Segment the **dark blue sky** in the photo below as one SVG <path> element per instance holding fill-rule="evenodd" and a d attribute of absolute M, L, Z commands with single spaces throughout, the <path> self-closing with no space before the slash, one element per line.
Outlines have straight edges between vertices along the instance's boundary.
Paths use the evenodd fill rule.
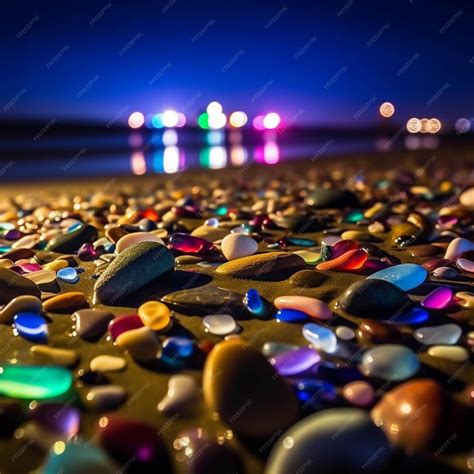
<path fill-rule="evenodd" d="M 411 116 L 439 117 L 451 122 L 462 116 L 474 117 L 474 6 L 471 0 L 422 0 L 364 1 L 360 0 L 302 1 L 259 0 L 247 1 L 138 0 L 18 1 L 1 2 L 0 25 L 1 50 L 0 118 L 32 116 L 48 120 L 59 118 L 94 118 L 105 122 L 124 121 L 133 109 L 152 114 L 170 106 L 194 115 L 213 99 L 221 100 L 226 111 L 243 109 L 251 115 L 272 110 L 280 111 L 287 122 L 301 124 L 367 124 L 378 120 L 377 107 L 385 100 L 393 101 L 397 109 L 395 119 L 402 124 Z"/>

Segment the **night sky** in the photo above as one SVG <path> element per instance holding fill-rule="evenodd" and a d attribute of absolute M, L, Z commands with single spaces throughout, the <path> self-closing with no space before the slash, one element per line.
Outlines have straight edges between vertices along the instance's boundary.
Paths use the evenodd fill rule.
<path fill-rule="evenodd" d="M 275 110 L 281 113 L 287 122 L 296 124 L 353 125 L 377 123 L 379 104 L 387 99 L 396 105 L 395 120 L 403 124 L 411 116 L 438 117 L 450 123 L 460 117 L 472 118 L 474 114 L 474 7 L 471 0 L 401 0 L 374 2 L 357 0 L 305 1 L 209 1 L 171 0 L 23 1 L 1 2 L 1 56 L 0 115 L 2 119 L 28 117 L 45 119 L 64 118 L 124 122 L 133 110 L 151 113 L 172 107 L 194 117 L 211 99 L 223 102 L 225 112 L 240 109 L 252 115 Z"/>

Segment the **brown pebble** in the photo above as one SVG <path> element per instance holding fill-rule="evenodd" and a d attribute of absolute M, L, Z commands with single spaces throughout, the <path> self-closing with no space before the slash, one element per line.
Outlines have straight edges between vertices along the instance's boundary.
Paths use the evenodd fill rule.
<path fill-rule="evenodd" d="M 404 339 L 404 335 L 397 327 L 384 322 L 369 320 L 362 320 L 356 331 L 357 338 L 360 344 L 364 345 L 368 345 L 390 343 L 401 343 Z"/>
<path fill-rule="evenodd" d="M 8 251 L 1 256 L 2 259 L 7 259 L 11 260 L 15 262 L 15 261 L 23 259 L 28 259 L 34 256 L 35 252 L 32 250 L 28 248 L 19 248 Z"/>
<path fill-rule="evenodd" d="M 442 253 L 441 249 L 435 246 L 427 244 L 421 244 L 423 245 L 419 245 L 413 246 L 408 249 L 410 254 L 414 257 L 425 257 L 434 256 L 438 255 Z"/>
<path fill-rule="evenodd" d="M 86 300 L 85 294 L 81 292 L 68 292 L 54 296 L 43 303 L 43 307 L 45 311 L 52 312 L 65 313 L 77 310 L 85 306 Z"/>
<path fill-rule="evenodd" d="M 124 236 L 128 234 L 128 232 L 121 227 L 113 227 L 106 230 L 105 234 L 108 239 L 115 243 L 119 240 Z"/>

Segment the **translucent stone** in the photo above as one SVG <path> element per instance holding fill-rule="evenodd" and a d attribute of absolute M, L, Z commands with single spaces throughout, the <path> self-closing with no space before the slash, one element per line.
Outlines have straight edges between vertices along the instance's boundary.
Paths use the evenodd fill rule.
<path fill-rule="evenodd" d="M 273 365 L 275 369 L 279 374 L 284 376 L 297 375 L 313 367 L 320 362 L 321 358 L 315 350 L 307 347 L 302 347 L 294 350 L 286 351 L 273 356 L 270 360 L 271 365 Z"/>
<path fill-rule="evenodd" d="M 182 414 L 187 412 L 191 412 L 195 408 L 196 402 L 201 397 L 201 388 L 197 383 L 195 379 L 189 375 L 173 375 L 168 381 L 168 392 L 158 405 L 158 410 L 165 413 L 166 415 L 171 416 L 177 413 Z"/>
<path fill-rule="evenodd" d="M 24 273 L 30 273 L 40 271 L 43 269 L 41 265 L 34 263 L 24 262 L 26 263 L 20 263 L 17 265 L 21 268 Z"/>
<path fill-rule="evenodd" d="M 265 357 L 270 358 L 280 353 L 297 349 L 298 347 L 297 345 L 277 342 L 265 342 L 262 348 L 262 353 Z"/>
<path fill-rule="evenodd" d="M 278 311 L 275 315 L 275 319 L 279 322 L 296 323 L 304 322 L 310 319 L 309 315 L 301 311 L 296 310 L 292 309 L 283 309 Z"/>
<path fill-rule="evenodd" d="M 332 353 L 336 351 L 337 347 L 337 340 L 336 336 L 333 331 L 329 328 L 324 327 L 314 323 L 308 323 L 303 326 L 302 331 L 303 335 L 308 342 L 317 350 L 321 350 L 327 353 Z"/>
<path fill-rule="evenodd" d="M 310 378 L 297 378 L 291 380 L 292 384 L 296 389 L 298 398 L 302 403 L 302 410 L 309 406 L 316 409 L 320 408 L 320 404 L 329 401 L 334 401 L 337 397 L 337 390 L 335 386 L 329 382 L 323 380 Z"/>
<path fill-rule="evenodd" d="M 206 331 L 216 335 L 221 335 L 221 336 L 229 334 L 235 331 L 237 327 L 236 323 L 233 317 L 227 314 L 217 314 L 213 315 L 208 315 L 203 318 L 203 324 Z"/>
<path fill-rule="evenodd" d="M 57 274 L 56 274 L 58 278 L 66 283 L 72 284 L 76 283 L 79 279 L 76 269 L 71 267 L 67 267 L 57 271 Z"/>
<path fill-rule="evenodd" d="M 248 311 L 257 316 L 262 316 L 265 311 L 265 307 L 264 302 L 257 290 L 252 288 L 248 290 L 244 298 L 244 303 L 247 307 Z"/>
<path fill-rule="evenodd" d="M 325 320 L 329 319 L 333 315 L 328 305 L 324 302 L 315 298 L 300 296 L 288 295 L 290 296 L 282 296 L 275 299 L 273 304 L 279 309 L 291 309 L 303 312 L 316 319 Z"/>
<path fill-rule="evenodd" d="M 467 291 L 463 291 L 461 292 L 457 292 L 455 296 L 458 300 L 460 305 L 467 308 L 474 308 L 474 293 L 466 292 Z"/>
<path fill-rule="evenodd" d="M 363 267 L 368 257 L 368 253 L 361 249 L 355 249 L 344 253 L 340 256 L 334 259 L 319 263 L 316 267 L 317 270 L 322 270 L 329 271 L 327 270 L 338 271 L 355 270 L 360 269 Z"/>
<path fill-rule="evenodd" d="M 436 345 L 429 348 L 427 352 L 430 356 L 443 359 L 455 363 L 463 363 L 468 359 L 469 355 L 468 351 L 464 347 L 460 346 L 444 345 Z"/>
<path fill-rule="evenodd" d="M 474 262 L 465 258 L 458 258 L 456 261 L 456 266 L 457 264 L 458 268 L 466 272 L 470 273 L 474 273 Z"/>
<path fill-rule="evenodd" d="M 416 306 L 411 306 L 406 310 L 390 319 L 390 322 L 396 324 L 420 324 L 425 322 L 429 319 L 429 315 L 428 311 L 423 308 Z"/>
<path fill-rule="evenodd" d="M 342 340 L 347 341 L 351 340 L 355 338 L 355 331 L 351 328 L 347 326 L 339 326 L 335 329 L 335 333 L 338 338 Z"/>
<path fill-rule="evenodd" d="M 464 238 L 454 238 L 449 244 L 446 250 L 444 258 L 448 260 L 455 260 L 457 256 L 465 252 L 474 250 L 474 242 Z"/>
<path fill-rule="evenodd" d="M 419 370 L 420 364 L 417 354 L 407 347 L 396 344 L 383 344 L 370 349 L 364 353 L 360 366 L 360 369 L 364 376 L 396 381 L 404 380 L 414 375 Z"/>
<path fill-rule="evenodd" d="M 204 239 L 186 234 L 182 233 L 175 233 L 170 237 L 169 242 L 171 250 L 176 250 L 185 253 L 197 254 L 200 255 L 208 253 L 215 248 L 213 244 Z"/>
<path fill-rule="evenodd" d="M 462 334 L 462 330 L 460 326 L 451 323 L 442 325 L 426 327 L 422 327 L 415 330 L 414 337 L 421 343 L 425 345 L 429 345 L 444 344 L 448 345 L 457 343 Z"/>
<path fill-rule="evenodd" d="M 118 254 L 122 253 L 125 249 L 140 242 L 151 241 L 160 243 L 164 244 L 163 240 L 154 234 L 149 232 L 132 232 L 134 233 L 127 234 L 122 237 L 118 240 L 116 244 L 115 251 Z"/>
<path fill-rule="evenodd" d="M 417 287 L 425 281 L 428 273 L 421 265 L 407 263 L 409 264 L 401 264 L 389 267 L 379 271 L 369 276 L 368 279 L 379 279 L 387 281 L 393 284 L 403 290 L 408 291 Z"/>
<path fill-rule="evenodd" d="M 365 407 L 371 405 L 374 400 L 375 396 L 374 389 L 368 382 L 362 381 L 354 381 L 347 384 L 343 387 L 343 394 L 347 401 L 353 405 L 359 407 Z"/>
<path fill-rule="evenodd" d="M 321 254 L 319 253 L 306 250 L 302 250 L 294 252 L 294 254 L 298 255 L 305 260 L 305 262 L 309 265 L 314 265 L 318 262 L 321 257 Z"/>
<path fill-rule="evenodd" d="M 35 422 L 43 428 L 68 438 L 77 434 L 80 426 L 80 412 L 78 408 L 67 404 L 55 403 L 43 403 L 35 407 L 32 411 L 32 417 Z"/>
<path fill-rule="evenodd" d="M 113 319 L 109 324 L 108 329 L 111 336 L 113 340 L 116 340 L 118 336 L 127 331 L 139 328 L 144 326 L 141 318 L 137 315 L 124 315 Z"/>
<path fill-rule="evenodd" d="M 47 366 L 6 365 L 0 367 L 0 394 L 8 397 L 26 399 L 44 399 L 56 397 L 61 395 L 68 391 L 72 383 L 72 376 L 69 370 L 61 367 Z"/>
<path fill-rule="evenodd" d="M 142 321 L 144 325 L 155 331 L 159 331 L 167 328 L 170 323 L 171 319 L 171 313 L 168 307 L 164 304 L 158 301 L 149 301 L 142 304 L 138 309 L 138 314 Z"/>
<path fill-rule="evenodd" d="M 322 245 L 327 246 L 333 246 L 338 242 L 342 240 L 343 240 L 340 236 L 328 235 L 329 236 L 325 236 L 321 242 Z"/>
<path fill-rule="evenodd" d="M 165 339 L 162 344 L 162 353 L 161 357 L 165 359 L 172 360 L 184 360 L 190 358 L 194 351 L 194 344 L 192 340 L 186 337 L 177 336 L 173 336 Z"/>
<path fill-rule="evenodd" d="M 215 228 L 219 227 L 219 220 L 216 218 L 210 218 L 205 221 L 204 225 L 211 227 L 215 227 Z"/>
<path fill-rule="evenodd" d="M 316 245 L 316 242 L 314 240 L 305 238 L 289 237 L 287 237 L 282 239 L 278 242 L 281 247 L 294 246 L 307 247 L 311 247 Z"/>
<path fill-rule="evenodd" d="M 15 315 L 13 319 L 16 332 L 21 336 L 28 340 L 35 342 L 46 343 L 48 339 L 48 328 L 46 320 L 38 313 L 30 312 L 22 312 Z"/>
<path fill-rule="evenodd" d="M 330 250 L 330 257 L 333 259 L 338 257 L 347 252 L 351 250 L 355 250 L 359 248 L 359 245 L 355 242 L 351 240 L 343 239 L 344 240 L 340 240 L 334 244 Z"/>
<path fill-rule="evenodd" d="M 89 242 L 85 242 L 79 249 L 78 252 L 78 256 L 81 260 L 86 261 L 90 261 L 95 259 L 99 257 L 101 253 L 99 250 L 96 250 L 93 244 Z"/>
<path fill-rule="evenodd" d="M 431 309 L 442 309 L 447 307 L 451 302 L 453 298 L 453 294 L 452 290 L 448 287 L 439 287 L 431 292 L 421 301 L 421 305 L 426 308 Z"/>

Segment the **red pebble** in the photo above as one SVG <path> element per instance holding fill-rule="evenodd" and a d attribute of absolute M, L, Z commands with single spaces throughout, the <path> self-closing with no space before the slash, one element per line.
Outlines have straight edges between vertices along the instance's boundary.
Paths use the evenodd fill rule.
<path fill-rule="evenodd" d="M 121 334 L 130 330 L 137 329 L 143 327 L 143 323 L 140 317 L 134 314 L 124 315 L 115 318 L 109 323 L 108 330 L 114 341 Z"/>
<path fill-rule="evenodd" d="M 334 259 L 318 264 L 316 267 L 317 270 L 334 270 L 338 271 L 351 270 L 356 270 L 362 268 L 367 260 L 368 256 L 367 252 L 363 250 L 359 249 L 355 249 L 347 252 Z"/>

